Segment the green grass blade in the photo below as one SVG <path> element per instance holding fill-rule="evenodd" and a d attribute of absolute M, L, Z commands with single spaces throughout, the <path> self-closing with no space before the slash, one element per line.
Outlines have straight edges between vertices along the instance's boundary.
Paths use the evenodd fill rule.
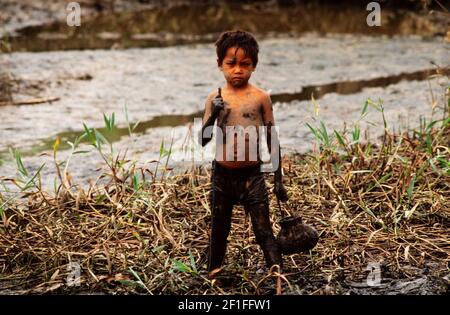
<path fill-rule="evenodd" d="M 341 145 L 345 148 L 346 148 L 346 145 L 342 137 L 338 131 L 334 130 L 334 132 L 339 143 Z"/>
<path fill-rule="evenodd" d="M 316 139 L 316 140 L 318 143 L 322 143 L 322 138 L 316 130 L 312 126 L 307 123 L 306 124 L 311 131 L 314 135 Z"/>
<path fill-rule="evenodd" d="M 320 123 L 321 127 L 320 131 L 324 140 L 324 142 L 326 145 L 330 145 L 330 141 L 329 138 L 328 133 L 324 124 L 322 120 Z"/>

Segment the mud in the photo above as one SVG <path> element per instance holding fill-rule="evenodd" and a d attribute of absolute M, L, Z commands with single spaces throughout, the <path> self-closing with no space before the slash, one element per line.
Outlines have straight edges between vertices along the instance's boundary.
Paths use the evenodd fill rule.
<path fill-rule="evenodd" d="M 445 266 L 439 265 L 435 263 L 429 263 L 421 268 L 410 266 L 405 266 L 401 272 L 383 264 L 380 265 L 379 281 L 374 281 L 369 276 L 369 270 L 358 270 L 357 267 L 338 274 L 329 275 L 325 272 L 319 277 L 315 271 L 297 273 L 288 275 L 290 286 L 283 282 L 282 289 L 282 293 L 286 295 L 404 295 L 443 295 L 448 294 L 450 284 L 448 271 Z M 233 288 L 239 285 L 239 275 L 229 272 L 226 274 L 222 274 L 217 278 L 217 282 L 222 289 Z M 259 294 L 275 295 L 276 280 L 270 279 L 261 282 Z M 262 267 L 252 277 L 257 283 L 266 275 Z"/>

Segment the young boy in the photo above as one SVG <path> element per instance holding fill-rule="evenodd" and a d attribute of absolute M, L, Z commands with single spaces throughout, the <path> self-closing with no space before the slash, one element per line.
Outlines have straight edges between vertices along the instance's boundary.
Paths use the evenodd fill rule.
<path fill-rule="evenodd" d="M 253 228 L 257 242 L 261 247 L 268 267 L 275 265 L 282 266 L 282 257 L 271 227 L 269 216 L 269 206 L 268 195 L 263 173 L 261 167 L 262 162 L 259 155 L 259 130 L 261 126 L 265 126 L 267 131 L 267 143 L 272 162 L 278 159 L 278 165 L 275 172 L 274 191 L 278 199 L 284 202 L 288 200 L 287 194 L 282 182 L 281 155 L 278 144 L 272 153 L 273 139 L 277 145 L 278 138 L 275 129 L 270 127 L 275 125 L 271 100 L 269 94 L 248 82 L 257 65 L 259 48 L 255 39 L 250 33 L 241 31 L 229 31 L 221 34 L 215 44 L 217 53 L 217 64 L 226 81 L 225 86 L 209 94 L 206 102 L 200 141 L 204 147 L 212 138 L 211 128 L 217 118 L 216 156 L 212 166 L 212 178 L 211 202 L 212 216 L 208 261 L 208 270 L 211 278 L 219 271 L 225 256 L 227 239 L 231 226 L 231 218 L 233 206 L 239 203 L 243 205 L 246 212 L 250 214 Z M 245 133 L 245 139 L 239 143 L 237 137 L 243 135 L 242 129 L 250 127 L 256 127 L 256 139 Z M 236 133 L 237 127 L 243 127 Z"/>

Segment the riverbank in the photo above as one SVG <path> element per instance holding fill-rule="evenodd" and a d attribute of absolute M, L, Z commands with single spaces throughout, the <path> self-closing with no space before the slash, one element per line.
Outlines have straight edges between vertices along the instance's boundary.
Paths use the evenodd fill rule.
<path fill-rule="evenodd" d="M 381 5 L 381 27 L 369 27 L 365 22 L 369 13 L 364 2 L 347 0 L 345 5 L 337 4 L 333 1 L 257 1 L 253 3 L 246 1 L 209 1 L 179 0 L 175 1 L 153 0 L 142 1 L 104 0 L 80 0 L 82 28 L 67 27 L 66 20 L 69 11 L 66 9 L 67 2 L 59 0 L 45 1 L 15 0 L 3 0 L 0 16 L 0 36 L 8 34 L 14 38 L 15 51 L 25 49 L 29 51 L 50 50 L 108 48 L 112 46 L 125 48 L 136 47 L 164 46 L 183 43 L 210 42 L 224 29 L 242 28 L 253 32 L 259 36 L 271 34 L 297 34 L 305 32 L 334 33 L 346 33 L 372 35 L 415 35 L 431 37 L 438 35 L 445 36 L 449 26 L 449 20 L 444 7 L 435 2 L 427 5 L 421 1 L 390 1 Z"/>

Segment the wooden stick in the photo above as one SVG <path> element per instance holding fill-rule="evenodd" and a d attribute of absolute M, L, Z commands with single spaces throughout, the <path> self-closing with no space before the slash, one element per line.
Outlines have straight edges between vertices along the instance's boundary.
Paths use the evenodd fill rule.
<path fill-rule="evenodd" d="M 21 101 L 5 102 L 0 102 L 0 106 L 13 105 L 29 105 L 38 104 L 56 101 L 60 99 L 59 97 L 50 97 L 48 98 L 41 98 L 26 100 Z"/>

